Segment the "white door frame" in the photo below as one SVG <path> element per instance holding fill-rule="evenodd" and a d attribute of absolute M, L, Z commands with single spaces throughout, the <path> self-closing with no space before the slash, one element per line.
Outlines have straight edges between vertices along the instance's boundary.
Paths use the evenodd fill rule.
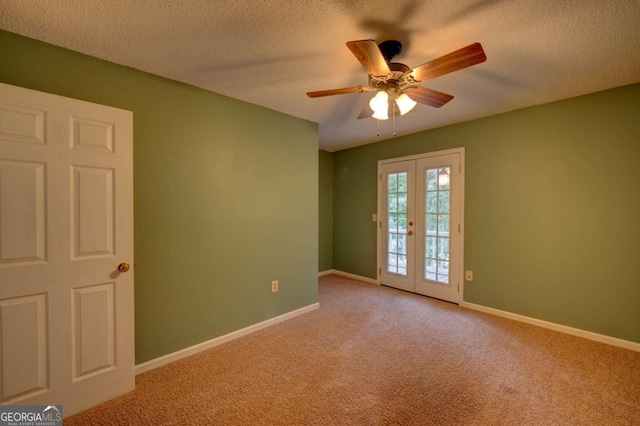
<path fill-rule="evenodd" d="M 382 268 L 385 264 L 383 259 L 384 253 L 381 246 L 383 240 L 382 229 L 382 221 L 384 205 L 384 189 L 382 185 L 381 171 L 383 165 L 397 162 L 442 156 L 452 154 L 460 154 L 460 201 L 460 259 L 458 267 L 459 293 L 459 298 L 458 305 L 464 301 L 464 224 L 465 176 L 465 147 L 460 147 L 451 149 L 424 153 L 408 156 L 386 159 L 378 161 L 377 196 L 377 213 L 378 223 L 377 228 L 376 249 L 377 271 L 376 280 L 377 284 L 381 285 L 381 278 Z"/>

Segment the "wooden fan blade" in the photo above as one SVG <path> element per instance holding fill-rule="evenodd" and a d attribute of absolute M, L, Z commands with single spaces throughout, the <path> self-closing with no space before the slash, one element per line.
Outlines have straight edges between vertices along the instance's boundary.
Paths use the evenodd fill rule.
<path fill-rule="evenodd" d="M 415 87 L 415 88 L 406 90 L 406 94 L 414 101 L 434 107 L 438 108 L 442 106 L 454 98 L 454 96 L 433 90 L 422 87 Z"/>
<path fill-rule="evenodd" d="M 370 107 L 368 101 L 367 103 L 357 118 L 360 119 L 368 118 L 372 117 L 373 113 L 372 109 Z"/>
<path fill-rule="evenodd" d="M 306 93 L 308 97 L 313 98 L 320 97 L 337 95 L 355 93 L 362 93 L 368 90 L 362 86 L 356 86 L 358 87 L 353 87 L 337 89 L 326 90 L 310 92 Z"/>
<path fill-rule="evenodd" d="M 368 72 L 370 75 L 378 77 L 384 77 L 389 75 L 391 71 L 378 46 L 374 40 L 361 40 L 357 41 L 350 41 L 346 43 L 347 46 Z"/>
<path fill-rule="evenodd" d="M 475 43 L 428 62 L 412 69 L 411 74 L 416 82 L 424 81 L 430 79 L 477 64 L 484 62 L 486 60 L 486 56 L 480 43 Z"/>

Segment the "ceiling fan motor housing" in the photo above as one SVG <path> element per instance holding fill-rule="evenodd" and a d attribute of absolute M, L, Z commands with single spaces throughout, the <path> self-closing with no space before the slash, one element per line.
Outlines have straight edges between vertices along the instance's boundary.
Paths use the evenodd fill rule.
<path fill-rule="evenodd" d="M 388 40 L 380 43 L 378 46 L 386 62 L 390 62 L 394 58 L 402 52 L 402 43 L 396 40 Z"/>
<path fill-rule="evenodd" d="M 391 72 L 388 76 L 380 77 L 369 75 L 369 85 L 371 88 L 385 90 L 395 90 L 397 91 L 403 89 L 408 84 L 413 84 L 414 82 L 410 74 L 410 69 L 407 65 L 400 63 L 392 63 L 394 62 L 388 64 Z"/>
<path fill-rule="evenodd" d="M 380 43 L 378 47 L 381 53 L 388 65 L 391 72 L 388 76 L 379 76 L 369 75 L 369 86 L 374 89 L 393 91 L 398 91 L 403 89 L 405 85 L 413 83 L 410 77 L 410 69 L 407 65 L 390 61 L 402 52 L 402 43 L 396 40 L 387 40 Z"/>

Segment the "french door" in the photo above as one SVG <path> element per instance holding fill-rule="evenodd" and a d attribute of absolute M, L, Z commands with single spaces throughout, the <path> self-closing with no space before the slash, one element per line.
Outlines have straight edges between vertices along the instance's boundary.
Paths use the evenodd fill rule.
<path fill-rule="evenodd" d="M 462 267 L 462 223 L 463 165 L 464 149 L 460 148 L 407 158 L 381 161 L 379 165 L 379 273 L 382 284 L 456 303 L 461 301 Z"/>

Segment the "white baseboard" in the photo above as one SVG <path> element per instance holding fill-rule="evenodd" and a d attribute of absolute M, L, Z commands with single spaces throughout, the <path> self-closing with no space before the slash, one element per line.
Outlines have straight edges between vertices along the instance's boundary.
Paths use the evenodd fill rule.
<path fill-rule="evenodd" d="M 378 281 L 374 279 L 353 274 L 333 269 L 329 270 L 327 270 L 319 273 L 319 277 L 320 276 L 331 274 L 334 274 L 361 281 L 372 284 L 379 285 Z"/>
<path fill-rule="evenodd" d="M 292 311 L 247 327 L 192 346 L 151 360 L 135 366 L 135 374 L 137 375 L 203 351 L 252 333 L 259 330 L 306 313 L 310 312 L 319 308 L 319 302 L 314 304 Z"/>
<path fill-rule="evenodd" d="M 571 335 L 627 349 L 634 351 L 640 352 L 640 343 L 638 343 L 609 336 L 567 326 L 546 321 L 489 307 L 468 302 L 462 302 L 460 306 L 470 309 L 522 322 Z"/>

